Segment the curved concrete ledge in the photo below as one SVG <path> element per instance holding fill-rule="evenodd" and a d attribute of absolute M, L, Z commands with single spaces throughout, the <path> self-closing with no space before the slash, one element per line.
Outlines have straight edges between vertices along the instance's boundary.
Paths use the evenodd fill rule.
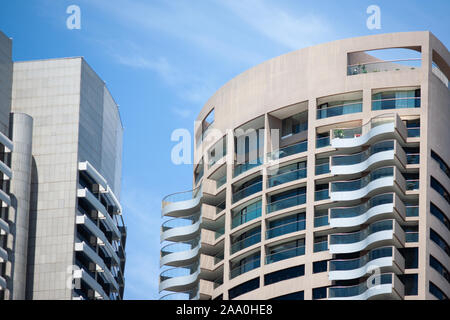
<path fill-rule="evenodd" d="M 352 148 L 362 146 L 369 143 L 374 137 L 381 135 L 395 132 L 395 122 L 393 121 L 389 123 L 382 124 L 371 129 L 365 134 L 358 137 L 352 138 L 345 138 L 347 139 L 339 138 L 334 138 L 330 140 L 332 148 Z"/>
<path fill-rule="evenodd" d="M 160 238 L 161 242 L 166 241 L 177 241 L 186 240 L 193 237 L 199 232 L 201 223 L 202 221 L 201 216 L 198 221 L 195 223 L 191 225 L 171 228 L 161 233 L 161 234 Z"/>
<path fill-rule="evenodd" d="M 198 210 L 198 207 L 201 203 L 201 199 L 202 195 L 201 193 L 194 198 L 193 199 L 176 202 L 170 203 L 166 205 L 162 208 L 162 216 L 173 216 L 178 215 L 182 213 L 186 214 L 193 213 L 197 210 Z"/>
<path fill-rule="evenodd" d="M 359 268 L 349 270 L 329 271 L 329 280 L 343 280 L 356 279 L 361 277 L 371 272 L 371 271 L 379 268 L 393 266 L 394 262 L 392 256 L 388 257 L 384 257 L 376 259 L 369 261 L 363 266 Z"/>
<path fill-rule="evenodd" d="M 180 264 L 184 263 L 197 257 L 198 257 L 201 246 L 201 245 L 200 241 L 197 246 L 191 249 L 183 251 L 178 252 L 174 252 L 161 257 L 160 262 L 160 267 L 178 262 Z"/>
<path fill-rule="evenodd" d="M 10 232 L 9 225 L 7 222 L 0 218 L 0 230 L 5 231 L 3 232 L 8 233 Z"/>
<path fill-rule="evenodd" d="M 354 296 L 342 297 L 337 297 L 329 298 L 329 300 L 367 300 L 372 297 L 374 297 L 380 295 L 393 294 L 394 292 L 392 285 L 393 284 L 380 284 L 382 285 L 375 286 L 367 289 L 366 291 L 359 295 Z"/>
<path fill-rule="evenodd" d="M 365 223 L 373 217 L 385 214 L 394 213 L 394 203 L 388 203 L 386 204 L 382 204 L 371 208 L 367 211 L 359 216 L 347 218 L 329 218 L 331 228 L 342 227 L 351 227 L 360 225 Z"/>
<path fill-rule="evenodd" d="M 3 262 L 7 261 L 8 259 L 8 254 L 6 250 L 1 247 L 0 248 L 0 259 L 4 261 Z"/>
<path fill-rule="evenodd" d="M 160 281 L 159 288 L 160 292 L 164 290 L 173 291 L 185 291 L 191 286 L 195 284 L 198 280 L 198 276 L 200 272 L 200 267 L 198 267 L 192 274 L 184 276 L 175 277 L 173 278 L 169 278 L 163 281 Z"/>
<path fill-rule="evenodd" d="M 7 285 L 6 280 L 4 278 L 0 276 L 0 290 L 6 289 Z"/>
<path fill-rule="evenodd" d="M 394 186 L 394 176 L 385 177 L 374 180 L 370 182 L 364 187 L 360 189 L 352 191 L 346 191 L 336 192 L 330 191 L 330 199 L 333 201 L 348 201 L 360 199 L 365 197 L 374 190 L 385 187 L 389 187 Z"/>
<path fill-rule="evenodd" d="M 351 253 L 361 251 L 365 249 L 370 245 L 377 242 L 393 239 L 394 235 L 394 230 L 384 230 L 373 233 L 369 235 L 364 239 L 358 242 L 347 244 L 329 244 L 329 252 L 333 254 L 347 253 Z"/>
<path fill-rule="evenodd" d="M 366 160 L 356 164 L 350 165 L 343 165 L 337 166 L 331 165 L 330 170 L 332 175 L 339 175 L 354 174 L 362 172 L 366 170 L 370 167 L 379 162 L 393 160 L 395 159 L 395 150 L 387 150 L 389 151 L 384 151 L 373 154 L 368 158 Z"/>

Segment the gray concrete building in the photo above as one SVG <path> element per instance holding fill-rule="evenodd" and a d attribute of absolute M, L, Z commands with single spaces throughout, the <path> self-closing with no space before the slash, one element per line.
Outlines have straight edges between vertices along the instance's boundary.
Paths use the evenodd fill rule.
<path fill-rule="evenodd" d="M 162 202 L 161 252 L 159 284 L 162 299 L 288 299 L 292 300 L 347 299 L 448 299 L 450 295 L 450 100 L 450 55 L 448 50 L 431 32 L 403 32 L 340 40 L 298 50 L 267 61 L 244 72 L 225 84 L 208 100 L 198 116 L 194 128 L 195 136 L 193 190 L 168 195 Z"/>
<path fill-rule="evenodd" d="M 120 199 L 123 128 L 117 104 L 102 81 L 82 57 L 18 62 L 11 63 L 11 40 L 0 32 L 0 81 L 6 84 L 0 93 L 0 131 L 4 134 L 3 153 L 7 159 L 0 164 L 3 174 L 4 197 L 2 207 L 0 244 L 2 248 L 0 264 L 0 296 L 5 299 L 123 299 L 124 283 L 126 229 L 123 219 Z"/>

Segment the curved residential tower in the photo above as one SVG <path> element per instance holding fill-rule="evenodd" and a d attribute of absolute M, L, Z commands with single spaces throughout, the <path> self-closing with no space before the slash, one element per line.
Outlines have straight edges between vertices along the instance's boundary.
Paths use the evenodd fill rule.
<path fill-rule="evenodd" d="M 160 299 L 447 299 L 450 295 L 450 98 L 448 80 L 450 76 L 450 55 L 448 50 L 431 32 L 407 32 L 369 36 L 332 42 L 295 51 L 265 62 L 241 74 L 227 83 L 208 100 L 197 119 L 195 130 L 193 190 L 170 195 L 163 199 L 162 205 Z"/>

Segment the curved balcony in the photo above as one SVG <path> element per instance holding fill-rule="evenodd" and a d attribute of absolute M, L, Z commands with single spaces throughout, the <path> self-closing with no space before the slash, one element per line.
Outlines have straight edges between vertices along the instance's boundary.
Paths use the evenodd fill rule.
<path fill-rule="evenodd" d="M 306 168 L 300 168 L 302 169 L 298 169 L 285 172 L 274 175 L 269 176 L 268 179 L 268 188 L 270 188 L 276 186 L 293 181 L 306 178 Z"/>
<path fill-rule="evenodd" d="M 232 199 L 233 201 L 232 202 L 233 204 L 245 198 L 261 191 L 262 191 L 262 181 L 258 181 L 258 182 L 252 184 L 244 188 L 233 193 Z"/>
<path fill-rule="evenodd" d="M 161 248 L 160 266 L 166 265 L 175 266 L 179 266 L 188 264 L 193 262 L 198 256 L 201 245 L 199 239 L 196 239 L 191 241 L 185 242 L 172 243 L 168 244 Z"/>
<path fill-rule="evenodd" d="M 8 260 L 8 254 L 6 250 L 1 247 L 0 248 L 0 262 L 4 262 Z"/>
<path fill-rule="evenodd" d="M 200 271 L 199 262 L 186 266 L 170 268 L 165 270 L 161 272 L 159 279 L 159 290 L 160 292 L 164 290 L 178 292 L 186 292 L 195 288 L 198 281 L 198 276 Z"/>
<path fill-rule="evenodd" d="M 329 250 L 331 254 L 347 253 L 351 253 L 370 249 L 375 246 L 386 245 L 395 245 L 399 247 L 404 247 L 405 237 L 404 232 L 400 226 L 395 220 L 390 219 L 388 220 L 384 220 L 373 223 L 366 228 L 357 232 L 332 234 L 329 237 Z"/>
<path fill-rule="evenodd" d="M 254 245 L 255 244 L 259 243 L 261 240 L 261 233 L 259 232 L 254 234 L 253 234 L 243 239 L 238 241 L 231 244 L 230 252 L 233 254 L 244 249 Z"/>
<path fill-rule="evenodd" d="M 407 135 L 406 127 L 397 114 L 384 114 L 373 118 L 368 122 L 362 126 L 350 128 L 339 128 L 331 130 L 331 146 L 335 148 L 353 148 L 362 146 L 372 142 L 377 139 L 398 138 L 404 141 Z"/>
<path fill-rule="evenodd" d="M 202 193 L 202 189 L 200 184 L 200 186 L 192 190 L 172 194 L 165 197 L 162 201 L 162 216 L 171 216 L 176 217 L 182 215 L 186 215 L 193 214 L 198 211 L 201 203 Z"/>
<path fill-rule="evenodd" d="M 0 234 L 6 234 L 10 232 L 9 225 L 6 221 L 1 218 L 0 219 Z"/>
<path fill-rule="evenodd" d="M 231 229 L 232 228 L 233 229 L 241 225 L 258 218 L 261 216 L 262 210 L 261 206 L 259 206 L 251 210 L 247 211 L 243 213 L 239 213 L 232 217 Z"/>
<path fill-rule="evenodd" d="M 267 204 L 267 213 L 271 213 L 277 211 L 292 207 L 305 204 L 306 202 L 306 193 L 302 194 L 301 194 L 278 200 Z"/>
<path fill-rule="evenodd" d="M 266 239 L 270 239 L 287 234 L 300 231 L 305 230 L 306 226 L 306 219 L 300 219 L 302 220 L 298 220 L 290 222 L 270 228 L 269 227 L 266 231 Z"/>
<path fill-rule="evenodd" d="M 230 269 L 230 279 L 232 279 L 236 277 L 252 270 L 260 267 L 260 257 L 259 257 L 249 261 L 244 264 L 239 265 Z"/>
<path fill-rule="evenodd" d="M 269 264 L 288 259 L 295 257 L 304 255 L 305 253 L 305 247 L 304 245 L 300 245 L 300 246 L 288 248 L 271 254 L 267 255 L 265 260 L 265 264 Z"/>
<path fill-rule="evenodd" d="M 3 290 L 7 288 L 7 284 L 5 278 L 4 278 L 0 276 L 0 290 Z"/>
<path fill-rule="evenodd" d="M 73 274 L 73 278 L 76 279 L 80 279 L 84 281 L 94 292 L 95 296 L 96 299 L 100 299 L 109 300 L 109 296 L 105 293 L 102 287 L 87 271 L 82 268 L 78 270 L 74 270 Z"/>
<path fill-rule="evenodd" d="M 197 214 L 186 217 L 173 218 L 163 223 L 161 229 L 161 235 L 160 237 L 161 241 L 185 241 L 193 238 L 193 237 L 198 235 L 202 219 L 201 218 L 201 214 L 197 213 Z"/>
<path fill-rule="evenodd" d="M 404 295 L 404 287 L 396 275 L 391 273 L 374 275 L 369 281 L 365 281 L 357 285 L 352 286 L 334 287 L 328 288 L 328 296 L 329 300 L 367 300 L 372 298 L 389 299 L 402 299 Z"/>
<path fill-rule="evenodd" d="M 330 227 L 334 228 L 339 227 L 352 227 L 367 223 L 374 218 L 399 217 L 404 221 L 406 208 L 397 195 L 393 193 L 387 193 L 372 197 L 366 203 L 351 207 L 335 207 L 329 209 L 330 221 Z"/>
<path fill-rule="evenodd" d="M 195 289 L 185 292 L 180 292 L 168 293 L 163 295 L 158 299 L 161 300 L 198 300 L 199 298 L 199 293 L 197 289 Z"/>
<path fill-rule="evenodd" d="M 306 152 L 308 147 L 307 141 L 304 141 L 297 143 L 284 147 L 283 147 L 278 150 L 268 153 L 267 156 L 269 160 L 277 160 L 296 154 L 304 152 Z"/>
<path fill-rule="evenodd" d="M 396 155 L 400 152 L 399 156 L 402 160 L 402 165 L 406 165 L 406 157 L 403 151 L 399 146 L 397 142 L 393 140 L 387 140 L 375 144 L 368 149 L 362 152 L 350 155 L 340 155 L 331 157 L 331 174 L 335 175 L 354 174 L 362 172 L 366 170 L 370 167 L 376 164 L 382 165 L 391 164 L 396 160 Z"/>
<path fill-rule="evenodd" d="M 398 273 L 403 272 L 404 268 L 404 259 L 395 247 L 387 247 L 377 248 L 372 250 L 362 257 L 354 259 L 336 260 L 331 260 L 329 263 L 329 280 L 343 280 L 356 279 L 362 277 L 376 269 L 383 268 L 387 268 Z"/>
<path fill-rule="evenodd" d="M 334 201 L 348 201 L 361 199 L 371 194 L 374 190 L 391 189 L 396 186 L 396 182 L 400 185 L 405 186 L 404 179 L 398 183 L 398 180 L 402 179 L 401 173 L 394 167 L 383 167 L 385 168 L 380 168 L 373 171 L 367 175 L 359 179 L 347 181 L 338 181 L 330 183 L 331 187 L 330 198 Z"/>

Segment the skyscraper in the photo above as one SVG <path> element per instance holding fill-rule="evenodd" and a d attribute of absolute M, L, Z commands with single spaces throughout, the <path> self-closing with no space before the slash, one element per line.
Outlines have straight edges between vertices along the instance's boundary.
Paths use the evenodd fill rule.
<path fill-rule="evenodd" d="M 267 61 L 241 74 L 227 83 L 208 100 L 198 116 L 195 128 L 193 190 L 167 196 L 162 201 L 161 258 L 160 290 L 162 299 L 445 299 L 450 296 L 450 147 L 450 97 L 448 83 L 450 75 L 450 55 L 448 50 L 431 32 L 405 32 L 346 39 L 298 50 Z M 392 53 L 405 55 L 394 59 L 377 58 L 380 54 L 388 57 Z"/>
<path fill-rule="evenodd" d="M 4 299 L 119 299 L 123 298 L 126 232 L 119 200 L 120 194 L 123 129 L 117 105 L 103 82 L 82 58 L 68 58 L 11 63 L 11 41 L 1 34 L 0 52 L 5 53 L 5 66 L 11 66 L 1 71 L 1 77 L 9 81 L 10 87 L 8 104 L 8 92 L 2 93 L 1 112 L 6 114 L 5 129 L 10 132 L 6 135 L 15 151 L 6 153 L 10 163 L 11 175 L 4 174 L 5 193 L 11 200 L 1 217 L 10 230 L 3 238 L 7 253 L 2 265 L 4 285 L 0 285 Z"/>

